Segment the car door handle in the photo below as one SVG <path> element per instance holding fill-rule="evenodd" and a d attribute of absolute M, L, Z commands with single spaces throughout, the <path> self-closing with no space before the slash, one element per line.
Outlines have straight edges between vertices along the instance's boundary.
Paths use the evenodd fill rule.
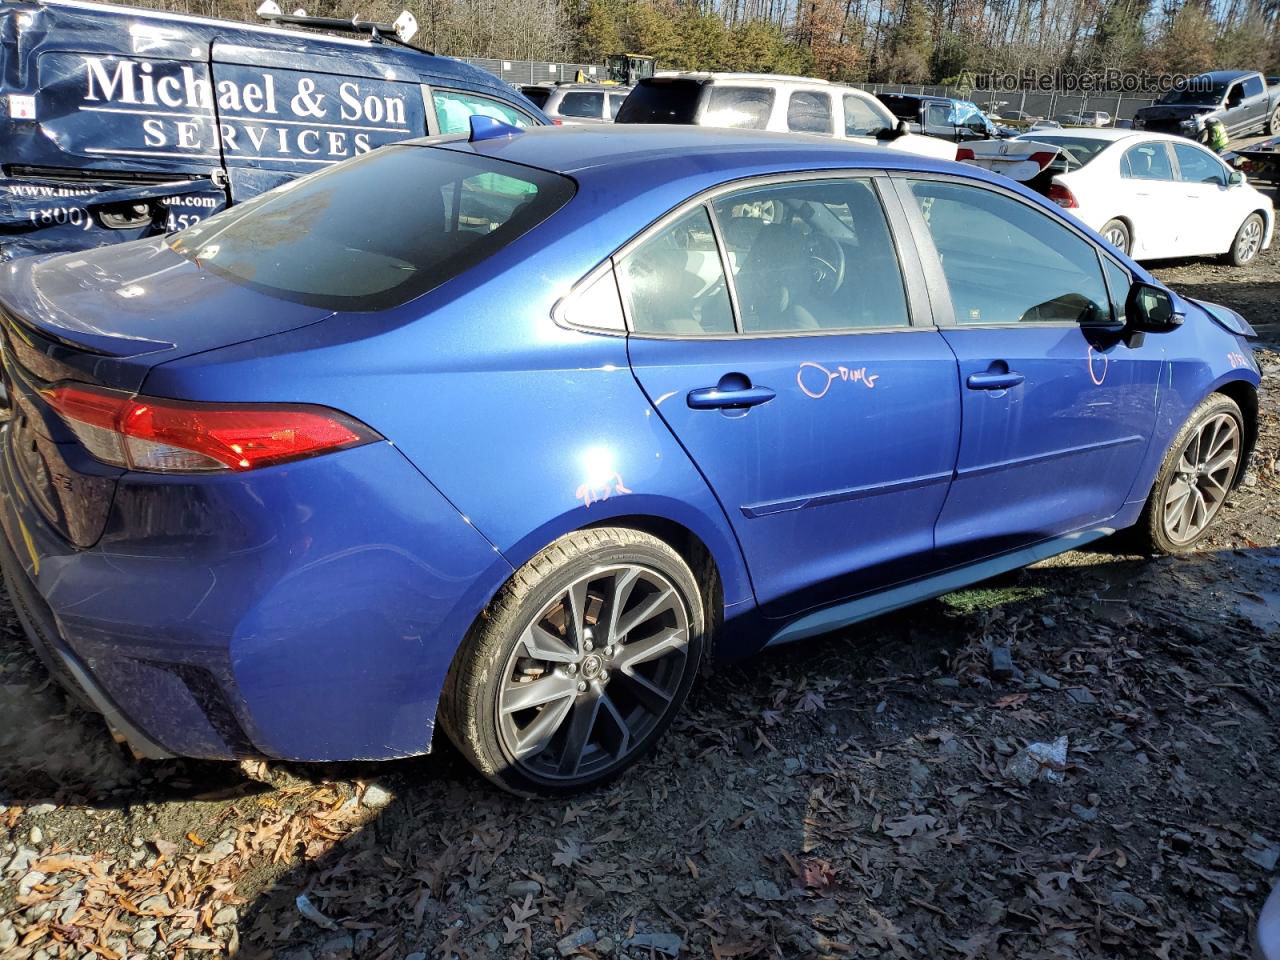
<path fill-rule="evenodd" d="M 1025 378 L 1022 374 L 1014 372 L 984 372 L 970 375 L 967 380 L 967 385 L 970 389 L 981 390 L 1002 390 L 1011 388 L 1023 383 Z"/>
<path fill-rule="evenodd" d="M 738 386 L 727 384 L 722 380 L 720 385 L 695 389 L 688 393 L 687 402 L 690 408 L 699 409 L 748 408 L 765 403 L 777 396 L 774 390 L 761 386 Z"/>

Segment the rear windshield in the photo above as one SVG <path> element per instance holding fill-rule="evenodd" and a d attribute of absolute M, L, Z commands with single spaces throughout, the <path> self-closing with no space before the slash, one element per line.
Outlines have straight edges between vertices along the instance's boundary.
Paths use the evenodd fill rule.
<path fill-rule="evenodd" d="M 920 100 L 914 97 L 889 94 L 882 94 L 877 97 L 897 118 L 912 121 L 918 121 L 920 112 Z"/>
<path fill-rule="evenodd" d="M 689 124 L 694 122 L 702 84 L 696 80 L 662 78 L 641 81 L 630 93 L 620 109 L 616 119 L 617 123 L 656 123 Z"/>
<path fill-rule="evenodd" d="M 1104 149 L 1111 145 L 1112 141 L 1090 138 L 1073 137 L 1068 135 L 1045 135 L 1037 134 L 1033 137 L 1020 138 L 1059 147 L 1070 171 L 1086 165 Z"/>
<path fill-rule="evenodd" d="M 572 181 L 557 174 L 486 157 L 421 146 L 386 147 L 267 192 L 172 236 L 170 248 L 221 277 L 278 298 L 336 310 L 374 310 L 401 304 L 457 276 L 498 251 L 562 207 L 576 191 Z"/>
<path fill-rule="evenodd" d="M 521 92 L 536 106 L 541 109 L 545 106 L 549 98 L 551 92 L 550 88 L 542 87 L 524 87 Z"/>

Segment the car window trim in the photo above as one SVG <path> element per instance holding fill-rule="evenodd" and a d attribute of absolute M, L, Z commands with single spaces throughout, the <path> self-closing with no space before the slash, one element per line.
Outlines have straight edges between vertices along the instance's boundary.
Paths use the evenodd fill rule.
<path fill-rule="evenodd" d="M 1103 279 L 1104 290 L 1110 293 L 1100 258 L 1105 254 L 1102 248 L 1079 227 L 1063 218 L 1058 218 L 1035 202 L 1001 185 L 955 175 L 909 171 L 891 171 L 889 176 L 907 213 L 930 287 L 930 295 L 934 305 L 935 322 L 940 329 L 1013 329 L 1044 328 L 1083 329 L 1088 325 L 1072 321 L 1022 321 L 991 323 L 959 323 L 955 316 L 954 306 L 940 256 L 910 186 L 911 180 L 926 180 L 947 182 L 1000 194 L 1016 201 L 1073 233 L 1088 244 L 1099 261 L 1097 265 Z"/>
<path fill-rule="evenodd" d="M 1121 319 L 1117 314 L 1116 306 L 1117 302 L 1123 303 L 1127 300 L 1128 289 L 1122 291 L 1123 295 L 1117 300 L 1115 294 L 1112 290 L 1110 277 L 1105 267 L 1108 262 L 1129 277 L 1129 288 L 1135 282 L 1132 270 L 1099 247 L 1097 249 L 1105 287 L 1109 296 L 1112 322 L 1117 323 Z"/>
<path fill-rule="evenodd" d="M 656 340 L 685 340 L 708 341 L 923 332 L 937 332 L 935 305 L 923 274 L 924 265 L 915 249 L 905 214 L 884 170 L 873 168 L 834 168 L 752 176 L 719 184 L 682 201 L 633 235 L 571 286 L 570 291 L 552 307 L 552 319 L 558 326 L 582 332 Z M 721 196 L 763 186 L 820 180 L 858 179 L 869 180 L 881 203 L 901 272 L 908 311 L 908 326 L 888 326 L 792 331 L 739 332 L 741 325 L 733 279 L 726 263 L 727 251 L 722 242 L 712 203 Z M 618 267 L 630 252 L 699 206 L 706 207 L 711 218 L 727 286 L 734 291 L 730 298 L 735 328 L 734 333 L 684 334 L 636 332 Z M 573 299 L 607 269 L 615 270 L 626 331 L 595 328 L 572 322 L 567 315 Z"/>

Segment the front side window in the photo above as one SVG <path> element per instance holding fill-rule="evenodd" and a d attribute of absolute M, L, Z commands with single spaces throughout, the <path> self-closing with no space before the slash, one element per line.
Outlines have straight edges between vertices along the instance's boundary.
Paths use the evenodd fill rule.
<path fill-rule="evenodd" d="M 265 193 L 171 236 L 170 248 L 225 279 L 278 298 L 338 310 L 373 310 L 398 305 L 444 283 L 494 254 L 550 216 L 574 195 L 573 181 L 560 175 L 487 157 L 422 146 L 388 146 Z"/>
<path fill-rule="evenodd" d="M 630 251 L 619 263 L 618 277 L 632 332 L 673 336 L 692 336 L 734 333 L 734 321 L 719 249 L 706 207 L 698 206 Z"/>
<path fill-rule="evenodd" d="M 509 105 L 488 97 L 456 91 L 435 90 L 432 95 L 441 134 L 466 133 L 469 129 L 470 116 L 477 115 L 487 117 L 519 127 L 530 127 L 533 122 L 527 115 Z"/>
<path fill-rule="evenodd" d="M 1179 179 L 1185 182 L 1204 183 L 1226 186 L 1228 180 L 1228 175 L 1222 163 L 1206 152 L 1193 145 L 1177 143 L 1174 148 L 1179 170 Z"/>
<path fill-rule="evenodd" d="M 710 90 L 704 122 L 707 126 L 765 130 L 773 107 L 775 95 L 774 89 L 766 88 L 713 85 Z"/>
<path fill-rule="evenodd" d="M 787 119 L 789 131 L 823 134 L 832 134 L 832 109 L 831 98 L 829 94 L 811 91 L 796 91 L 791 94 L 788 104 Z"/>
<path fill-rule="evenodd" d="M 743 333 L 809 332 L 909 325 L 902 275 L 883 208 L 872 184 L 868 180 L 851 179 L 776 184 L 743 190 L 717 199 L 713 205 L 732 272 Z"/>
<path fill-rule="evenodd" d="M 894 125 L 889 117 L 862 98 L 855 95 L 845 95 L 843 99 L 844 106 L 845 136 L 872 136 Z"/>
<path fill-rule="evenodd" d="M 1102 261 L 1111 300 L 1114 319 L 1118 322 L 1124 322 L 1126 318 L 1126 303 L 1133 281 L 1130 273 L 1108 257 L 1104 256 Z"/>
<path fill-rule="evenodd" d="M 1128 178 L 1152 180 L 1174 180 L 1173 171 L 1165 144 L 1161 142 L 1151 142 L 1137 145 L 1128 149 L 1124 156 L 1121 167 L 1121 175 Z"/>
<path fill-rule="evenodd" d="M 603 114 L 604 96 L 602 92 L 582 91 L 569 91 L 564 94 L 557 111 L 561 116 L 597 119 L 601 118 Z"/>
<path fill-rule="evenodd" d="M 956 320 L 959 324 L 1076 323 L 1105 322 L 1111 315 L 1108 295 L 1095 248 L 1068 228 L 1022 202 L 991 190 L 941 181 L 911 181 L 911 188 L 939 255 L 951 295 Z"/>

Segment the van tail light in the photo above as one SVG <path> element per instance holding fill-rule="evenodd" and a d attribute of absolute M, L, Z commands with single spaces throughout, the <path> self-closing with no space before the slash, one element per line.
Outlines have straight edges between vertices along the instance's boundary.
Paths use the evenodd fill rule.
<path fill-rule="evenodd" d="M 314 405 L 297 405 L 197 403 L 149 397 L 65 381 L 43 390 L 43 396 L 94 457 L 109 464 L 148 472 L 175 473 L 242 471 L 297 460 L 369 443 L 382 438 L 375 431 L 342 413 Z"/>
<path fill-rule="evenodd" d="M 1077 200 L 1068 188 L 1060 184 L 1050 184 L 1047 194 L 1048 199 L 1060 206 L 1066 208 L 1076 208 L 1079 206 Z"/>
<path fill-rule="evenodd" d="M 975 152 L 971 148 L 961 147 L 956 150 L 956 160 L 961 162 L 966 161 L 971 161 L 975 159 Z"/>

